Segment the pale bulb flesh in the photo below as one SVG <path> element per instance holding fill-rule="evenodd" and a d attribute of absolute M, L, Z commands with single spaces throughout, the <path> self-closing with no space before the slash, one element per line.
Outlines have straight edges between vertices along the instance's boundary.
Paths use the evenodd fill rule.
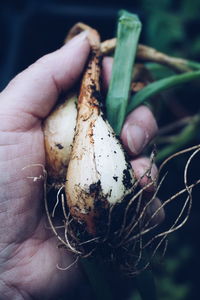
<path fill-rule="evenodd" d="M 77 113 L 76 103 L 77 99 L 77 94 L 71 94 L 66 97 L 64 102 L 56 107 L 52 113 L 48 116 L 43 125 L 44 139 L 46 155 L 46 164 L 48 175 L 49 181 L 59 188 L 60 185 L 64 184 L 66 177 L 67 168 L 69 161 L 75 132 Z"/>

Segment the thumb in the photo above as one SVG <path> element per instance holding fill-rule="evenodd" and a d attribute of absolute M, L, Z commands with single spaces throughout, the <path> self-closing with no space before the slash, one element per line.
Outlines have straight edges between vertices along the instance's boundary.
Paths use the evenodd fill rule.
<path fill-rule="evenodd" d="M 58 50 L 41 58 L 14 78 L 0 95 L 0 109 L 6 117 L 14 115 L 29 120 L 29 122 L 34 122 L 38 118 L 42 118 L 46 117 L 57 100 L 61 92 L 69 89 L 78 80 L 86 62 L 90 49 L 89 43 L 87 39 L 87 32 L 82 32 Z M 31 124 L 27 124 L 29 128 Z"/>

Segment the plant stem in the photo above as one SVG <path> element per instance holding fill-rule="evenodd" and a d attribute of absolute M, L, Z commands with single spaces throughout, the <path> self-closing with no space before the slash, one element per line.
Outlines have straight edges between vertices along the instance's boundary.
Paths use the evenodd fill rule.
<path fill-rule="evenodd" d="M 190 68 L 198 70 L 200 69 L 200 63 L 193 61 L 191 61 L 187 60 L 187 64 Z"/>
<path fill-rule="evenodd" d="M 125 11 L 121 11 L 118 23 L 117 38 L 117 44 L 114 57 L 114 61 L 112 69 L 112 74 L 107 97 L 106 102 L 107 118 L 114 130 L 117 135 L 119 135 L 125 118 L 130 92 L 130 88 L 134 61 L 137 48 L 138 41 L 141 30 L 141 24 L 137 16 L 129 13 Z"/>
<path fill-rule="evenodd" d="M 139 44 L 137 49 L 136 58 L 139 60 L 146 62 L 154 62 L 167 66 L 177 72 L 186 72 L 200 69 L 200 63 L 193 61 L 176 57 L 173 57 L 159 51 L 154 48 L 145 45 Z M 116 46 L 117 40 L 116 38 L 112 38 L 114 39 L 107 40 L 101 43 L 101 52 L 105 55 L 107 55 L 113 52 Z"/>
<path fill-rule="evenodd" d="M 200 78 L 200 71 L 194 71 L 186 73 L 177 75 L 170 76 L 152 83 L 145 87 L 132 97 L 127 110 L 127 114 L 129 113 L 146 100 L 158 93 L 160 92 L 187 82 L 189 82 Z"/>
<path fill-rule="evenodd" d="M 156 161 L 159 162 L 163 160 L 172 154 L 179 150 L 188 143 L 193 140 L 197 133 L 199 129 L 200 119 L 200 115 L 198 115 L 193 118 L 193 119 L 182 131 L 176 138 L 174 142 L 171 144 L 167 146 L 160 151 L 158 153 L 156 157 Z"/>
<path fill-rule="evenodd" d="M 188 116 L 176 121 L 165 126 L 160 129 L 159 128 L 158 134 L 158 138 L 160 141 L 160 137 L 161 137 L 166 134 L 167 134 L 172 131 L 184 126 L 193 121 L 193 119 L 197 117 L 196 115 L 194 116 Z M 157 139 L 156 140 L 157 142 Z"/>
<path fill-rule="evenodd" d="M 180 73 L 185 72 L 192 71 L 191 67 L 188 66 L 188 61 L 184 59 L 175 57 L 172 57 L 153 48 L 145 45 L 139 45 L 137 53 L 137 57 L 145 62 L 154 62 L 167 66 L 175 71 Z"/>

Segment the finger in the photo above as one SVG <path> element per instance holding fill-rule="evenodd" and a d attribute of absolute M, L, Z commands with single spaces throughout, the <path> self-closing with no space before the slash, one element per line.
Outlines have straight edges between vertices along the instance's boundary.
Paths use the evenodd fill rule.
<path fill-rule="evenodd" d="M 156 188 L 157 179 L 158 175 L 158 170 L 155 164 L 151 162 L 149 158 L 145 157 L 140 157 L 131 161 L 132 168 L 133 168 L 136 179 L 138 180 L 141 187 L 144 187 L 151 183 L 153 184 L 149 186 L 149 187 L 145 189 L 145 192 L 154 192 Z"/>
<path fill-rule="evenodd" d="M 162 202 L 157 198 L 156 198 L 147 206 L 146 213 L 146 219 L 149 220 L 149 225 L 151 226 L 162 223 L 164 221 L 165 217 L 165 212 L 163 207 L 162 206 Z"/>
<path fill-rule="evenodd" d="M 158 130 L 157 124 L 155 119 L 152 113 L 149 108 L 143 105 L 137 108 L 129 114 L 126 120 L 121 133 L 121 138 L 126 149 L 129 153 L 130 155 L 135 156 L 136 156 L 142 152 L 145 147 L 152 139 L 156 134 Z"/>
<path fill-rule="evenodd" d="M 153 184 L 144 190 L 144 194 L 145 202 L 146 200 L 149 204 L 146 209 L 145 216 L 145 218 L 150 225 L 160 224 L 160 223 L 164 221 L 165 217 L 164 207 L 163 209 L 161 201 L 156 197 L 152 202 L 151 200 L 157 187 L 157 185 L 158 169 L 154 163 L 152 164 L 149 158 L 145 157 L 141 157 L 131 161 L 131 164 L 134 170 L 134 174 L 135 174 L 137 180 L 139 180 L 139 183 L 142 188 L 146 186 L 151 183 Z"/>
<path fill-rule="evenodd" d="M 13 112 L 19 114 L 29 114 L 37 118 L 45 118 L 57 100 L 60 93 L 67 90 L 74 85 L 74 83 L 78 80 L 86 62 L 90 49 L 89 43 L 87 39 L 87 32 L 83 32 L 74 38 L 58 50 L 41 58 L 28 68 L 15 77 L 1 94 L 0 97 L 0 109 L 5 113 L 12 114 Z"/>

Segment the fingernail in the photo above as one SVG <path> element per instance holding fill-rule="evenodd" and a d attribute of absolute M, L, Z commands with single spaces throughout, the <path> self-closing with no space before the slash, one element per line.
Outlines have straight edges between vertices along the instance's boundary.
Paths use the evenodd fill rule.
<path fill-rule="evenodd" d="M 78 45 L 84 40 L 86 39 L 88 35 L 88 31 L 86 30 L 82 32 L 74 37 L 68 42 L 65 44 L 67 46 L 74 47 Z"/>
<path fill-rule="evenodd" d="M 129 125 L 127 129 L 127 142 L 129 149 L 132 153 L 136 155 L 140 153 L 143 149 L 145 145 L 146 136 L 144 130 L 140 126 L 136 125 Z"/>

